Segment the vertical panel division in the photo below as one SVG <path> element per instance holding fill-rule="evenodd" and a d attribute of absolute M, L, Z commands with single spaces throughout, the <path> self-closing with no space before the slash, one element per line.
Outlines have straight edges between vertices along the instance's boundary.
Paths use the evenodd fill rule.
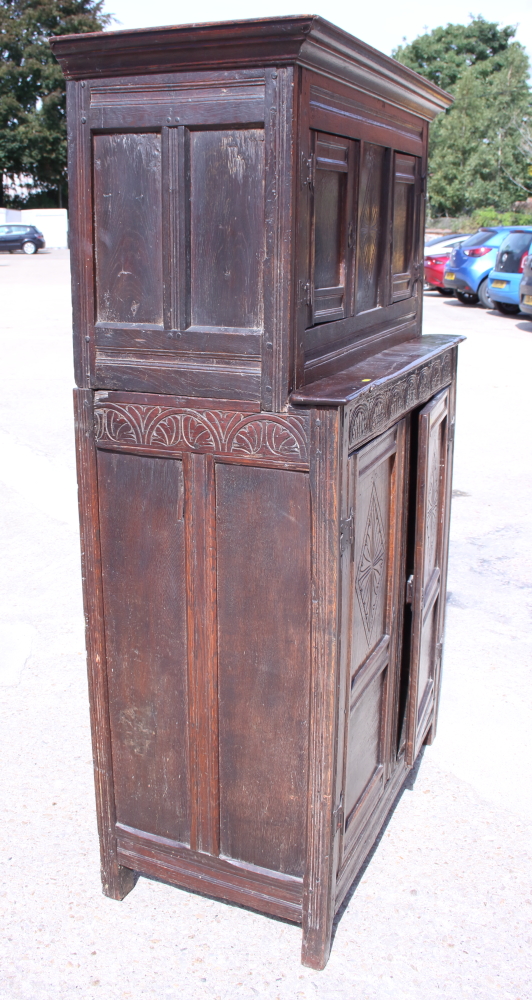
<path fill-rule="evenodd" d="M 96 287 L 97 320 L 104 323 L 136 323 L 163 324 L 161 135 L 156 133 L 95 135 L 93 139 Z"/>
<path fill-rule="evenodd" d="M 307 474 L 282 470 L 218 464 L 216 472 L 218 571 L 221 850 L 224 855 L 290 875 L 303 875 L 304 859 L 308 732 L 308 709 L 310 618 L 310 500 Z"/>
<path fill-rule="evenodd" d="M 383 291 L 379 279 L 382 273 L 386 221 L 385 148 L 371 143 L 363 143 L 361 154 L 358 230 L 357 276 L 356 291 L 356 312 L 360 313 L 383 304 Z"/>
<path fill-rule="evenodd" d="M 214 460 L 212 455 L 190 454 L 184 456 L 186 491 L 185 505 L 188 624 L 189 645 L 188 654 L 190 741 L 190 775 L 192 808 L 191 849 L 215 855 L 219 854 L 219 785 L 218 762 L 218 681 L 216 603 L 216 549 Z"/>

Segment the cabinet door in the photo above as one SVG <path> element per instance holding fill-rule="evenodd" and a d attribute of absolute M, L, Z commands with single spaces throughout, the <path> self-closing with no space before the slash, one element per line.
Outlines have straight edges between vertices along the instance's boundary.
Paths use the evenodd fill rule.
<path fill-rule="evenodd" d="M 393 187 L 392 248 L 392 302 L 411 297 L 414 291 L 416 276 L 414 266 L 418 207 L 416 195 L 418 165 L 418 158 L 395 152 Z"/>
<path fill-rule="evenodd" d="M 433 398 L 419 413 L 419 433 L 414 568 L 412 587 L 412 635 L 406 749 L 406 763 L 413 763 L 429 726 L 434 709 L 439 677 L 443 635 L 445 588 L 444 584 L 449 512 L 449 481 L 450 475 L 449 430 L 450 389 L 446 389 Z"/>
<path fill-rule="evenodd" d="M 348 714 L 344 766 L 344 810 L 345 816 L 343 854 L 345 860 L 355 847 L 370 815 L 380 799 L 395 756 L 391 749 L 395 733 L 396 701 L 395 693 L 398 662 L 398 585 L 401 560 L 401 517 L 405 439 L 405 422 L 403 421 L 350 456 L 349 484 L 353 522 L 350 577 L 350 647 L 346 705 Z"/>
<path fill-rule="evenodd" d="M 318 324 L 344 318 L 347 312 L 349 262 L 353 244 L 353 233 L 352 224 L 348 224 L 351 214 L 352 186 L 352 176 L 354 168 L 354 153 L 353 144 L 349 139 L 317 133 L 315 139 L 315 169 L 314 192 L 312 281 L 313 323 Z"/>

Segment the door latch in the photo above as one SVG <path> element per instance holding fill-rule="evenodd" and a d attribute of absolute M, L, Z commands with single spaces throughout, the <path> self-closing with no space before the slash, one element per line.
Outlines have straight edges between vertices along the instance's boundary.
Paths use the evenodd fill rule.
<path fill-rule="evenodd" d="M 413 600 L 413 591 L 414 577 L 412 573 L 406 581 L 406 587 L 405 600 L 407 604 L 412 604 Z"/>
<path fill-rule="evenodd" d="M 343 554 L 347 547 L 353 544 L 354 540 L 354 521 L 353 512 L 351 508 L 349 517 L 345 519 L 340 519 L 340 554 Z"/>

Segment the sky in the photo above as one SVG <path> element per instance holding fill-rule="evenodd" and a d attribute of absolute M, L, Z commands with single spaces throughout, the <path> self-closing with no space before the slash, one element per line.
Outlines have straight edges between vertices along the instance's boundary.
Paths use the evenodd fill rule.
<path fill-rule="evenodd" d="M 416 0 L 377 0 L 358 4 L 350 0 L 321 0 L 299 7 L 291 0 L 197 0 L 189 6 L 169 0 L 106 0 L 105 10 L 115 15 L 118 23 L 111 25 L 113 30 L 209 21 L 301 14 L 319 14 L 388 55 L 405 39 L 410 42 L 419 35 L 448 23 L 468 23 L 470 14 L 481 14 L 488 20 L 508 24 L 518 24 L 516 38 L 525 46 L 532 61 L 532 0 L 483 0 L 479 8 L 470 9 L 476 0 L 447 0 L 443 3 L 422 3 Z"/>

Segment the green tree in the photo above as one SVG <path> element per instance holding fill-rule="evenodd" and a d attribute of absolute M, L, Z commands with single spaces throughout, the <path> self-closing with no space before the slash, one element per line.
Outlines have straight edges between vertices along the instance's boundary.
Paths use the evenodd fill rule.
<path fill-rule="evenodd" d="M 0 0 L 0 173 L 2 180 L 0 187 L 0 205 L 5 203 L 4 184 L 22 175 L 28 176 L 42 203 L 56 205 L 65 202 L 67 193 L 65 79 L 48 43 L 49 36 L 103 30 L 112 19 L 110 15 L 103 13 L 104 0 Z"/>
<path fill-rule="evenodd" d="M 446 25 L 420 37 L 409 45 L 400 46 L 394 53 L 395 58 L 451 92 L 455 99 L 451 108 L 437 118 L 431 127 L 429 150 L 429 201 L 431 215 L 457 215 L 487 206 L 493 206 L 500 211 L 508 210 L 514 201 L 524 199 L 532 193 L 531 177 L 529 171 L 530 158 L 523 139 L 532 110 L 531 96 L 528 84 L 529 61 L 522 45 L 511 41 L 516 29 L 510 26 L 502 27 L 476 16 L 468 25 Z"/>

